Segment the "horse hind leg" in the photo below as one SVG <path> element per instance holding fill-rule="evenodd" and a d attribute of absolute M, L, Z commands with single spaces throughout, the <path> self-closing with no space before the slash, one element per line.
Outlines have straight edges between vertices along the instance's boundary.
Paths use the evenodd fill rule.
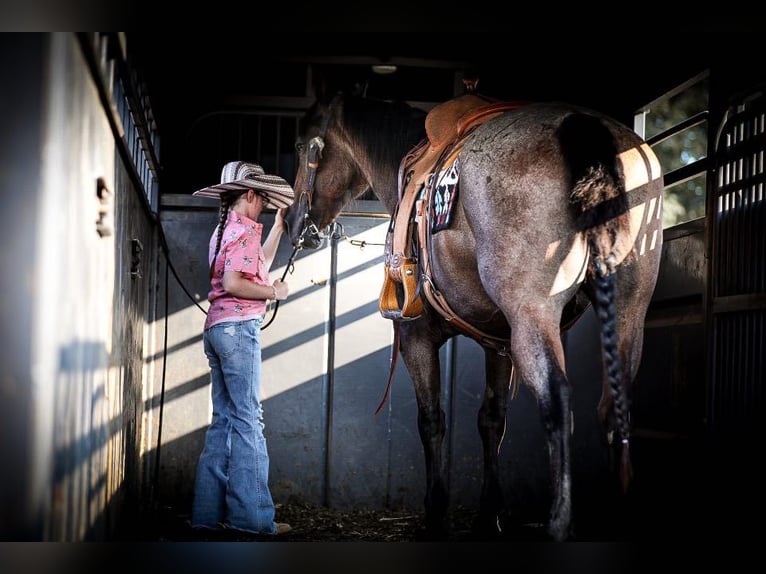
<path fill-rule="evenodd" d="M 541 317 L 537 313 L 530 311 L 516 314 L 512 323 L 512 355 L 514 367 L 518 370 L 520 377 L 536 397 L 548 447 L 553 495 L 547 530 L 552 539 L 560 542 L 569 537 L 572 511 L 571 496 L 571 431 L 572 427 L 571 388 L 564 370 L 564 353 L 560 335 L 558 319 Z"/>
<path fill-rule="evenodd" d="M 481 536 L 496 536 L 500 533 L 499 514 L 504 505 L 499 476 L 499 450 L 505 434 L 506 428 L 507 404 L 513 370 L 510 357 L 500 355 L 492 349 L 485 349 L 485 362 L 486 380 L 485 393 L 478 417 L 478 425 L 483 447 L 483 480 L 481 493 L 479 514 L 474 524 L 474 531 Z"/>

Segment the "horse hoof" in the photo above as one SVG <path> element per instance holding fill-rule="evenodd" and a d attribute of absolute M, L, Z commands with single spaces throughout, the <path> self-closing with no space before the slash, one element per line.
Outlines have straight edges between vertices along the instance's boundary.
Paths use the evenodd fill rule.
<path fill-rule="evenodd" d="M 568 529 L 567 525 L 552 523 L 547 527 L 547 532 L 551 539 L 556 542 L 563 542 L 567 540 L 569 535 Z"/>

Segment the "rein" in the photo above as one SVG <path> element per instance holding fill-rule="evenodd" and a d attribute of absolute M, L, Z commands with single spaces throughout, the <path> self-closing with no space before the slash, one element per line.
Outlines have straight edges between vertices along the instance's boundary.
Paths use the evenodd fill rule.
<path fill-rule="evenodd" d="M 302 247 L 298 246 L 294 248 L 289 260 L 282 275 L 280 280 L 284 282 L 287 274 L 293 267 L 295 258 L 298 252 Z M 270 318 L 261 328 L 262 330 L 269 326 L 273 322 L 275 318 L 280 304 L 280 300 L 275 300 L 274 310 Z"/>

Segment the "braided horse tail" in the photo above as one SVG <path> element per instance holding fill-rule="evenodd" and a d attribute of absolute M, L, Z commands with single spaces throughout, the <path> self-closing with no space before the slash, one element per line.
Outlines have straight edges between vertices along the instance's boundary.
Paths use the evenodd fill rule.
<path fill-rule="evenodd" d="M 570 197 L 571 203 L 578 215 L 579 226 L 586 238 L 590 255 L 589 281 L 594 291 L 592 301 L 601 326 L 601 339 L 606 380 L 611 393 L 614 429 L 609 428 L 607 415 L 607 429 L 610 440 L 615 429 L 619 435 L 620 461 L 620 478 L 623 490 L 627 490 L 632 476 L 629 446 L 630 431 L 629 400 L 623 378 L 624 368 L 620 360 L 616 304 L 617 296 L 617 271 L 619 260 L 617 243 L 624 234 L 629 233 L 630 222 L 621 166 L 615 159 L 617 154 L 604 127 L 588 115 L 574 114 L 563 125 L 560 134 L 566 149 L 574 183 Z M 588 141 L 593 144 L 588 151 L 567 138 L 567 134 L 577 132 L 590 134 Z"/>
<path fill-rule="evenodd" d="M 605 373 L 613 400 L 612 407 L 619 437 L 621 450 L 620 465 L 620 479 L 624 492 L 628 489 L 632 475 L 629 445 L 630 432 L 629 405 L 626 390 L 623 386 L 621 378 L 622 369 L 619 356 L 615 302 L 616 284 L 614 269 L 614 256 L 610 255 L 605 259 L 600 256 L 594 257 L 595 277 L 595 296 L 596 302 L 595 309 L 601 325 L 601 339 L 604 361 Z"/>
<path fill-rule="evenodd" d="M 632 475 L 629 447 L 630 430 L 629 401 L 623 379 L 624 369 L 620 357 L 616 303 L 617 295 L 617 274 L 618 259 L 615 250 L 615 239 L 620 232 L 620 216 L 613 214 L 606 216 L 602 213 L 593 219 L 593 212 L 600 212 L 599 206 L 594 206 L 589 217 L 584 213 L 591 220 L 585 228 L 591 262 L 589 273 L 592 280 L 594 309 L 600 324 L 600 334 L 605 377 L 612 396 L 612 412 L 615 429 L 610 429 L 608 416 L 605 422 L 610 446 L 612 442 L 612 432 L 616 430 L 619 436 L 620 462 L 620 478 L 624 492 L 628 488 Z M 596 168 L 587 180 L 604 190 L 618 190 L 611 175 L 601 168 Z M 612 203 L 620 196 L 613 196 L 606 203 Z"/>
<path fill-rule="evenodd" d="M 587 239 L 590 256 L 589 274 L 593 288 L 593 305 L 600 323 L 600 334 L 606 380 L 611 393 L 613 421 L 616 429 L 609 429 L 609 416 L 605 422 L 610 445 L 612 444 L 612 430 L 616 430 L 619 436 L 620 460 L 620 478 L 624 492 L 628 488 L 632 475 L 629 447 L 630 429 L 628 392 L 623 383 L 623 366 L 619 355 L 617 310 L 616 312 L 618 259 L 615 250 L 615 241 L 625 220 L 619 216 L 621 200 L 620 188 L 614 175 L 601 166 L 597 166 L 574 187 L 574 193 L 583 192 L 583 186 L 588 187 L 591 195 L 597 188 L 600 192 L 588 199 L 589 204 L 597 197 L 601 198 L 580 214 L 586 222 L 583 227 Z"/>
<path fill-rule="evenodd" d="M 623 490 L 627 490 L 632 474 L 630 459 L 630 409 L 628 393 L 623 377 L 626 366 L 620 364 L 618 323 L 617 318 L 617 269 L 626 254 L 626 237 L 630 236 L 630 218 L 627 194 L 625 190 L 625 175 L 613 135 L 601 121 L 591 115 L 575 112 L 567 117 L 559 127 L 558 134 L 573 184 L 570 195 L 570 203 L 576 216 L 577 226 L 587 242 L 589 255 L 588 281 L 591 285 L 593 306 L 601 324 L 601 342 L 606 380 L 611 396 L 611 418 L 608 414 L 604 421 L 610 445 L 614 430 L 619 434 L 620 464 L 620 479 Z M 581 144 L 585 139 L 589 142 L 586 147 Z"/>

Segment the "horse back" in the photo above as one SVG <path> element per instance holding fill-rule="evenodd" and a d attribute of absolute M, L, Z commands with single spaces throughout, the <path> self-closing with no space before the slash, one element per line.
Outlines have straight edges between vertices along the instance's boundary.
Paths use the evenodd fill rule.
<path fill-rule="evenodd" d="M 434 237 L 435 260 L 452 258 L 457 250 L 463 264 L 476 267 L 471 281 L 480 281 L 495 300 L 492 292 L 513 286 L 516 293 L 535 293 L 543 297 L 559 294 L 561 306 L 572 298 L 597 256 L 616 265 L 628 259 L 642 258 L 642 265 L 657 269 L 662 237 L 661 206 L 663 183 L 659 162 L 648 145 L 630 128 L 597 112 L 568 104 L 542 103 L 521 107 L 489 120 L 477 128 L 460 153 L 459 202 L 453 232 Z M 457 280 L 458 273 L 442 264 L 443 283 Z"/>
<path fill-rule="evenodd" d="M 546 248 L 555 239 L 603 231 L 609 248 L 623 259 L 642 238 L 641 234 L 661 229 L 660 210 L 663 180 L 659 162 L 649 146 L 630 128 L 598 112 L 565 104 L 547 103 L 530 105 L 504 114 L 487 122 L 478 128 L 462 153 L 460 181 L 461 201 L 475 229 L 488 238 L 483 228 L 494 234 L 498 227 L 507 229 L 504 234 L 509 240 L 522 234 Z"/>

